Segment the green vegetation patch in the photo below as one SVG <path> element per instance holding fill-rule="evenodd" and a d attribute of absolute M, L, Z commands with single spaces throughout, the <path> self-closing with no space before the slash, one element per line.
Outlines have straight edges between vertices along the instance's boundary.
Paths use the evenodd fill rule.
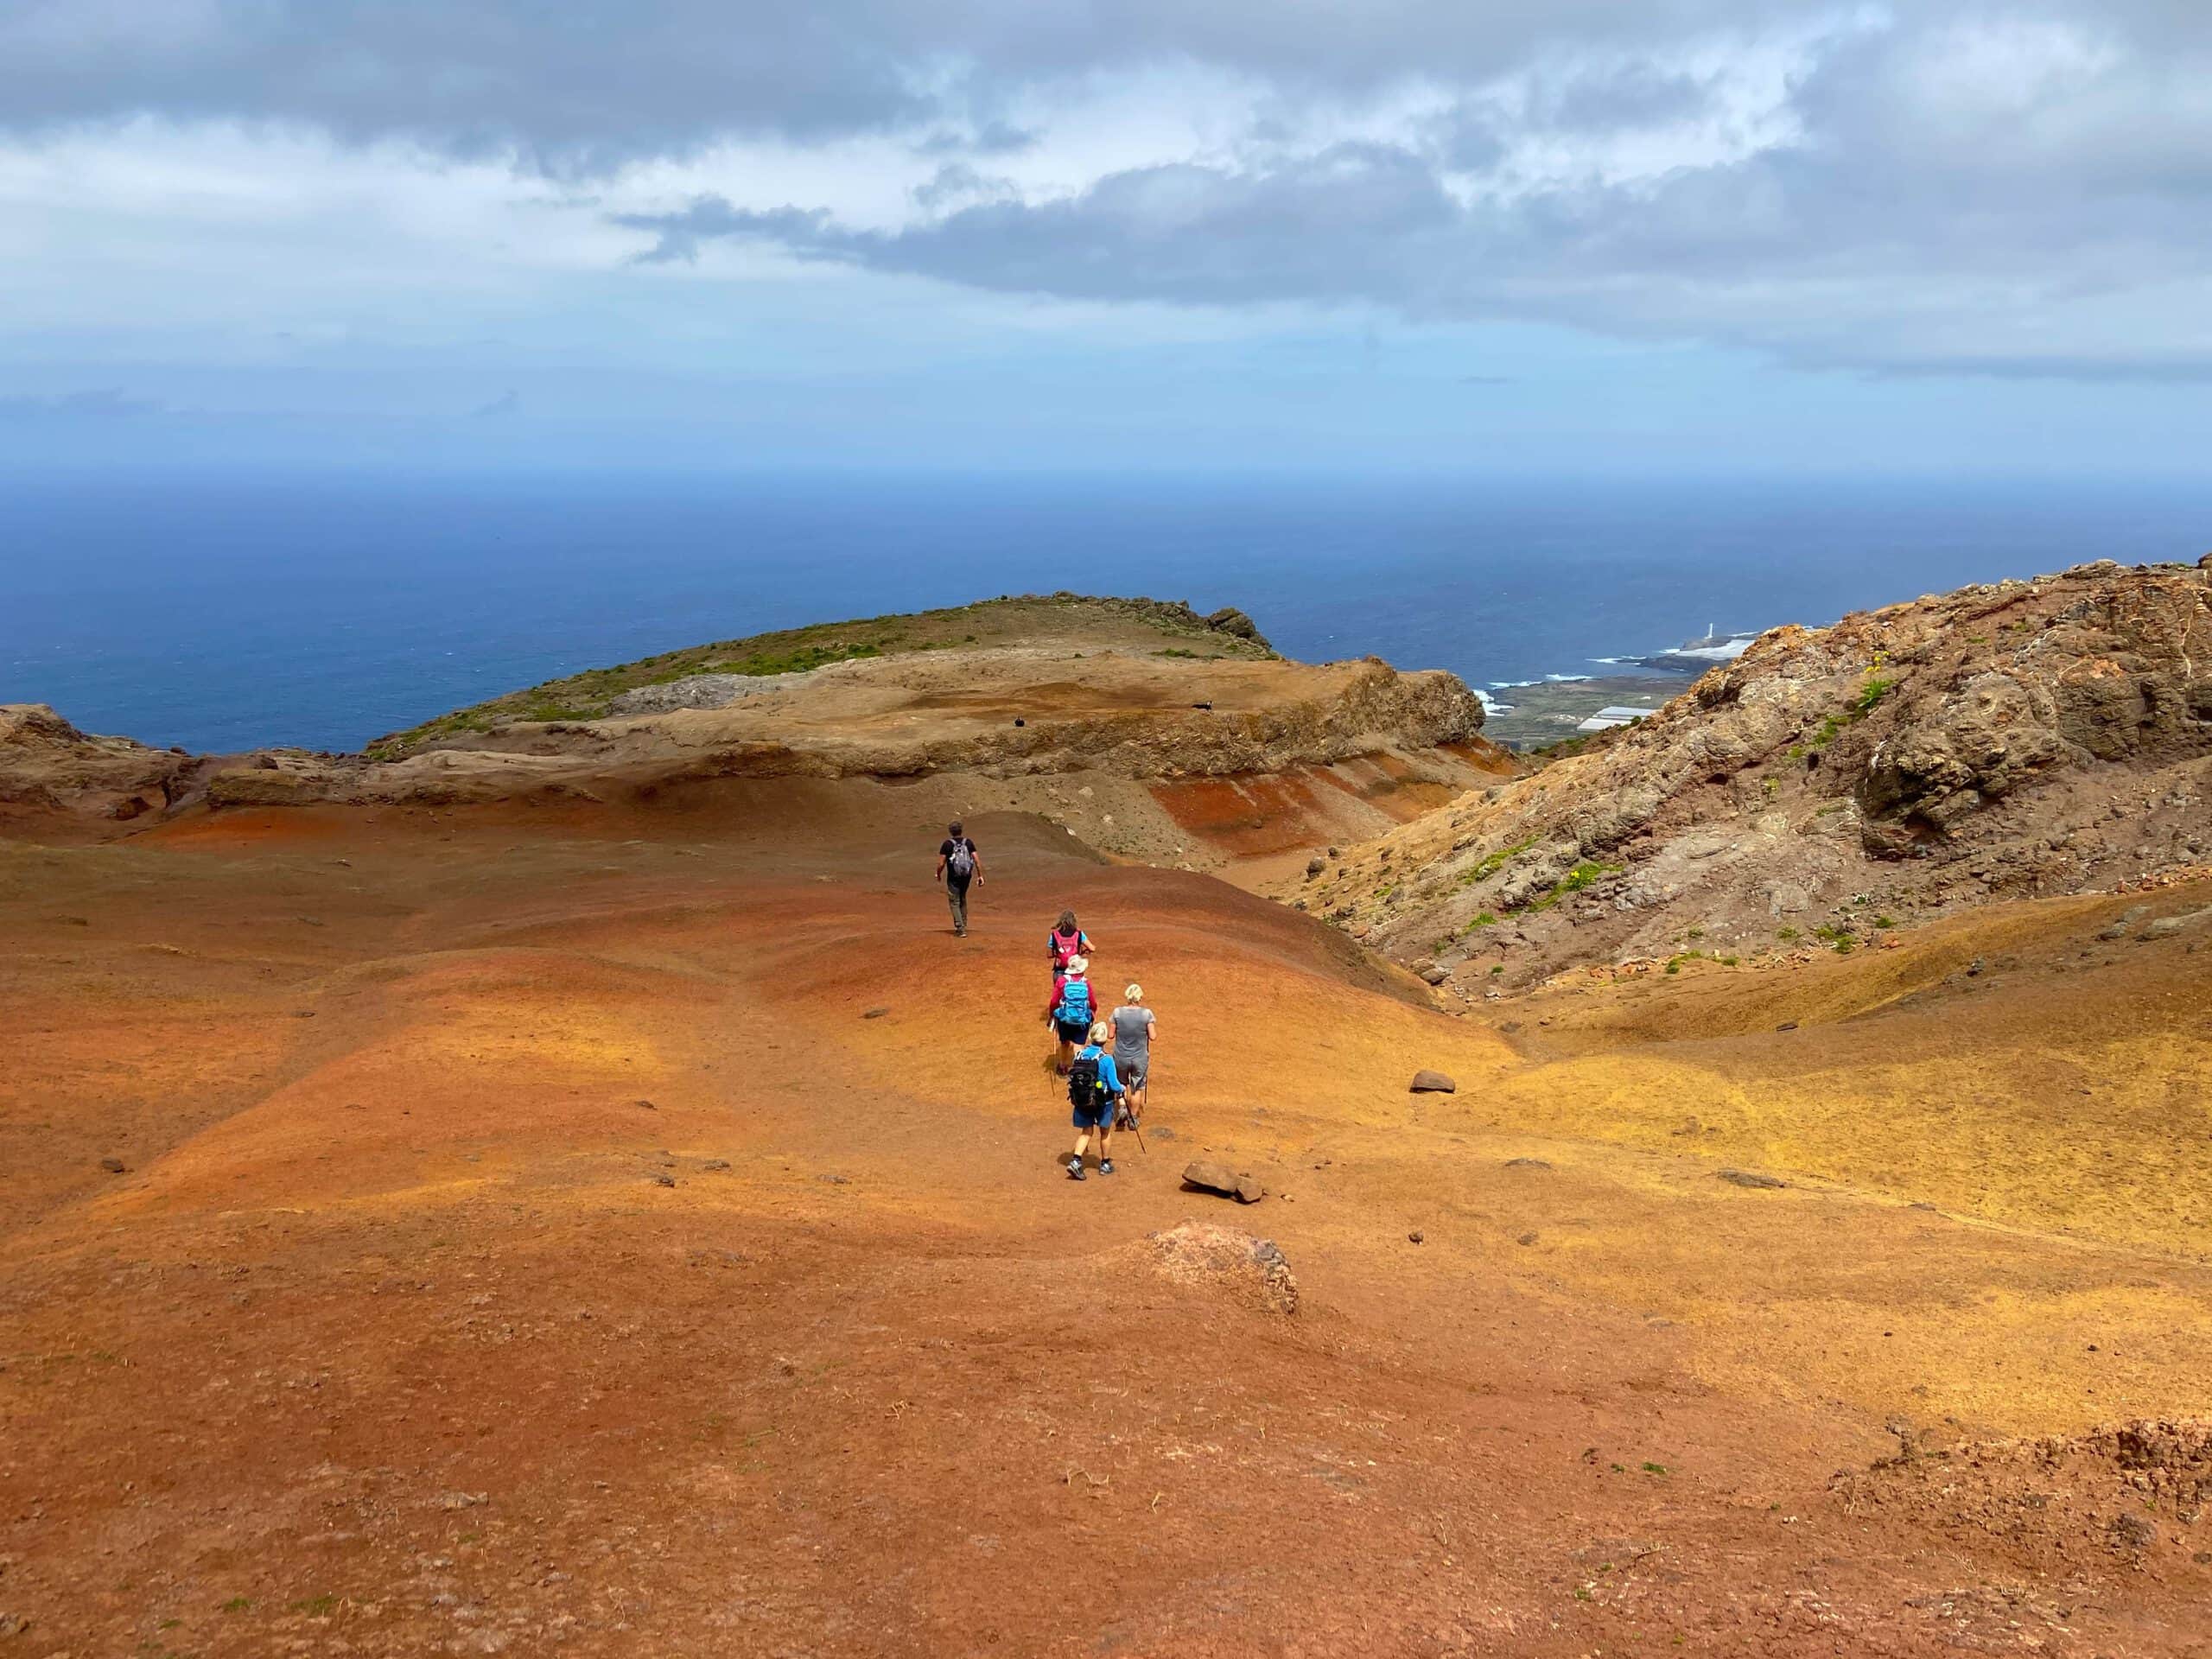
<path fill-rule="evenodd" d="M 1525 852 L 1536 843 L 1532 837 L 1487 855 L 1459 878 L 1461 887 L 1469 887 L 1487 880 L 1516 857 Z"/>
<path fill-rule="evenodd" d="M 1586 890 L 1608 875 L 1621 873 L 1625 867 L 1618 864 L 1586 861 L 1578 864 L 1548 890 L 1526 907 L 1530 911 L 1540 912 L 1549 909 L 1570 894 Z"/>
<path fill-rule="evenodd" d="M 1806 740 L 1788 750 L 1789 759 L 1802 760 L 1808 754 L 1824 750 L 1845 730 L 1872 712 L 1898 683 L 1897 678 L 1880 673 L 1881 659 L 1878 657 L 1875 666 L 1869 670 L 1859 691 L 1840 709 L 1824 716 L 1821 723 Z"/>

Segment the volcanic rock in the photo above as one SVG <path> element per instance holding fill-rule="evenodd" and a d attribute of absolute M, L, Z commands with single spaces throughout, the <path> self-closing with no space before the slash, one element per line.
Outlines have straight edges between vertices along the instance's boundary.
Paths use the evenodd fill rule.
<path fill-rule="evenodd" d="M 2201 862 L 2205 760 L 2212 746 L 2212 584 L 2200 568 L 2098 563 L 2048 577 L 1988 584 L 1852 615 L 1828 628 L 1776 627 L 1642 721 L 1605 734 L 1518 783 L 1477 788 L 1345 856 L 1351 890 L 1375 889 L 1357 908 L 1372 944 L 1406 964 L 1484 916 L 1516 925 L 1515 982 L 1539 982 L 1573 964 L 1672 958 L 1688 925 L 1759 951 L 1786 918 L 1805 934 L 1855 895 L 1872 893 L 1923 923 L 1996 899 L 2085 892 Z M 1382 872 L 1389 868 L 1421 868 L 1421 880 L 1393 883 Z"/>
<path fill-rule="evenodd" d="M 1435 1071 L 1425 1069 L 1416 1071 L 1409 1085 L 1409 1093 L 1456 1093 L 1456 1084 L 1451 1077 Z"/>
<path fill-rule="evenodd" d="M 1250 1174 L 1233 1172 L 1221 1165 L 1198 1160 L 1187 1166 L 1181 1177 L 1186 1185 L 1233 1198 L 1242 1204 L 1255 1204 L 1264 1197 L 1264 1186 Z"/>

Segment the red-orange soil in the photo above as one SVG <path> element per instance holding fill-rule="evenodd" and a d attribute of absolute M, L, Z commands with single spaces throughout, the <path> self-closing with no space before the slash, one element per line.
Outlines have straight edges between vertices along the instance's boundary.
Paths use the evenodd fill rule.
<path fill-rule="evenodd" d="M 1561 992 L 1458 1019 L 1332 930 L 1205 876 L 1102 864 L 1041 818 L 985 815 L 974 938 L 956 941 L 927 877 L 939 824 L 909 791 L 786 780 L 706 789 L 663 810 L 311 810 L 215 816 L 97 848 L 1 842 L 0 1620 L 7 1655 L 1378 1655 L 2212 1653 L 2212 1541 L 2186 1440 L 2147 1477 L 2096 1425 L 2203 1412 L 2212 1384 L 2204 958 L 2177 939 L 2079 962 L 2075 910 L 2011 912 L 2019 969 L 1946 987 L 1942 939 L 1808 971 Z M 1145 1152 L 1122 1136 L 1113 1177 L 1066 1179 L 1067 1107 L 1045 1064 L 1043 931 L 1065 904 L 1096 938 L 1100 984 L 1142 979 L 1161 1027 Z M 1194 1218 L 1274 1239 L 1301 1289 L 1296 1313 L 1157 1268 L 1150 1235 Z M 1196 1157 L 1257 1173 L 1269 1196 L 1247 1209 L 1179 1187 Z M 1906 958 L 1927 969 L 1923 1004 L 1889 1007 Z M 1454 1073 L 1457 1096 L 1408 1096 L 1418 1066 Z M 1714 1179 L 1732 1163 L 1789 1181 L 1765 1190 Z M 1975 1446 L 2056 1435 L 2050 1454 Z"/>

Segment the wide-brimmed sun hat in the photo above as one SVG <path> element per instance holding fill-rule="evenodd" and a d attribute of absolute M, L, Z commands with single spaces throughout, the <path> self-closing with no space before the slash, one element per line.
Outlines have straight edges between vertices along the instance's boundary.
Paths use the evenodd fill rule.
<path fill-rule="evenodd" d="M 1089 965 L 1087 957 L 1076 956 L 1069 958 L 1066 965 L 1067 972 L 1072 976 L 1081 976 L 1086 972 Z"/>

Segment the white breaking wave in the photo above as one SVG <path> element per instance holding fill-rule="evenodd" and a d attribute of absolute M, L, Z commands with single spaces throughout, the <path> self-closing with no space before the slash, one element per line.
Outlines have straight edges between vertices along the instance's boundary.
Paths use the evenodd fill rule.
<path fill-rule="evenodd" d="M 1756 637 L 1747 635 L 1732 639 L 1718 645 L 1704 645 L 1676 649 L 1662 654 L 1669 657 L 1703 661 L 1719 662 L 1733 660 L 1743 655 Z"/>

